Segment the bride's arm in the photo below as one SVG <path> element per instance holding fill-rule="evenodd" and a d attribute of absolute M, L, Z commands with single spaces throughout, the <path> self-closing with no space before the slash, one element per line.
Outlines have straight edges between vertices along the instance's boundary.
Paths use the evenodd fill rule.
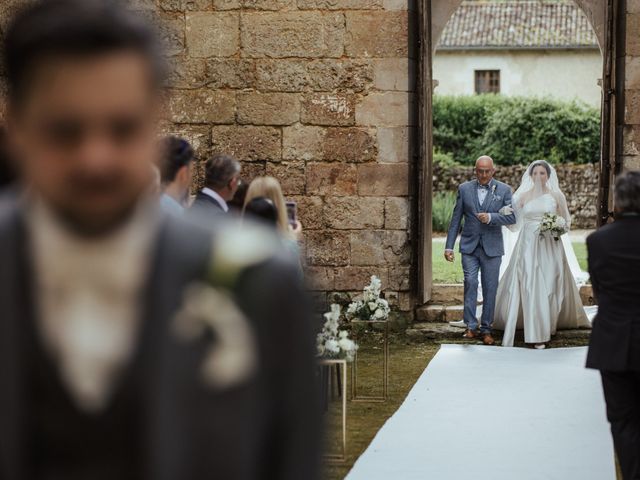
<path fill-rule="evenodd" d="M 567 224 L 567 230 L 569 230 L 571 225 L 571 217 L 565 195 L 561 192 L 554 193 L 555 198 L 558 206 L 558 215 L 562 216 L 565 220 Z"/>

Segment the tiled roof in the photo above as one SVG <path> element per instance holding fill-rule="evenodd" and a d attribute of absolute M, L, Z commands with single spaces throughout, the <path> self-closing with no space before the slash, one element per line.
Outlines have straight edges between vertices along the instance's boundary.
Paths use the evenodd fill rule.
<path fill-rule="evenodd" d="M 594 32 L 584 13 L 574 3 L 543 3 L 539 1 L 522 1 L 488 2 L 465 1 L 455 12 L 446 26 L 439 41 L 438 48 L 447 49 L 486 48 L 562 48 L 597 47 L 597 40 Z"/>

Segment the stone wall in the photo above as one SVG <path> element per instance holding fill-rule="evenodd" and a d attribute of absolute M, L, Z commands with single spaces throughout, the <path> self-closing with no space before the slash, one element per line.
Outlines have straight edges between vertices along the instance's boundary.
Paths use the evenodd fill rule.
<path fill-rule="evenodd" d="M 597 217 L 597 207 L 599 182 L 599 166 L 591 164 L 587 165 L 555 165 L 561 187 L 566 196 L 570 212 L 572 216 L 572 229 L 591 229 L 596 227 Z M 437 165 L 434 167 L 433 187 L 434 192 L 450 191 L 455 192 L 461 183 L 473 178 L 473 169 L 469 167 L 451 168 L 443 168 Z M 498 168 L 495 178 L 509 185 L 515 189 L 519 185 L 526 166 L 503 166 Z"/>
<path fill-rule="evenodd" d="M 626 30 L 625 93 L 625 100 L 626 104 L 625 115 L 624 146 L 624 165 L 626 169 L 640 169 L 640 0 L 627 0 Z"/>
<path fill-rule="evenodd" d="M 214 152 L 230 153 L 242 161 L 246 181 L 264 173 L 280 179 L 286 198 L 296 201 L 305 233 L 304 250 L 307 275 L 320 300 L 325 300 L 328 293 L 359 290 L 374 273 L 381 278 L 389 299 L 403 310 L 410 310 L 409 287 L 410 244 L 409 239 L 409 136 L 414 124 L 414 76 L 407 0 L 152 0 L 137 3 L 139 7 L 153 9 L 164 20 L 173 64 L 171 97 L 166 131 L 186 136 L 195 144 L 201 159 Z"/>

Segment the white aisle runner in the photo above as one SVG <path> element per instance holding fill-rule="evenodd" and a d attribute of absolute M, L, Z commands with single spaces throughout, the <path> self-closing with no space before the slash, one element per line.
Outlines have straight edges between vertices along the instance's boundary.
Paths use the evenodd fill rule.
<path fill-rule="evenodd" d="M 598 373 L 584 368 L 586 348 L 569 348 L 544 350 L 458 345 L 443 345 L 419 379 L 398 411 L 388 420 L 346 478 L 355 480 L 615 480 L 613 448 L 605 413 L 605 406 Z"/>

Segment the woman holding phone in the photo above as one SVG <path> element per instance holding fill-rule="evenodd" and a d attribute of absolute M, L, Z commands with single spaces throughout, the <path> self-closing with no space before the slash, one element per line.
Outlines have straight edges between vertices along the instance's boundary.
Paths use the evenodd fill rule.
<path fill-rule="evenodd" d="M 256 177 L 249 186 L 245 199 L 243 211 L 243 217 L 246 213 L 246 206 L 253 200 L 257 198 L 265 198 L 270 200 L 275 206 L 277 213 L 277 218 L 276 227 L 283 239 L 286 247 L 292 251 L 300 262 L 300 249 L 298 243 L 302 234 L 302 226 L 297 217 L 295 202 L 286 202 L 279 181 L 273 177 L 269 176 Z"/>

